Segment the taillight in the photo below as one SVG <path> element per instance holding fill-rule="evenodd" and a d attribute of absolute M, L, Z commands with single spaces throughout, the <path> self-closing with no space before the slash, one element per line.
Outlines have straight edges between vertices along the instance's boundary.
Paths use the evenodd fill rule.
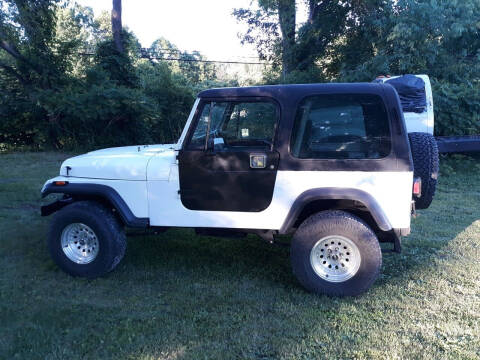
<path fill-rule="evenodd" d="M 413 187 L 413 195 L 415 195 L 417 197 L 421 197 L 421 178 L 417 177 L 418 178 L 414 178 Z"/>

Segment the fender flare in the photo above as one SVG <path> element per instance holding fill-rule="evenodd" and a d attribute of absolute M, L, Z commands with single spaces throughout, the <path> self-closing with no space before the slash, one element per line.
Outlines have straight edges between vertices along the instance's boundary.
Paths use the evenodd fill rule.
<path fill-rule="evenodd" d="M 321 200 L 352 200 L 360 202 L 366 207 L 379 227 L 383 231 L 389 231 L 393 229 L 388 219 L 376 200 L 368 193 L 362 190 L 350 188 L 342 188 L 330 187 L 328 188 L 320 188 L 308 190 L 299 195 L 293 204 L 279 232 L 281 234 L 286 234 L 294 225 L 306 205 L 314 201 Z"/>
<path fill-rule="evenodd" d="M 42 198 L 53 193 L 71 195 L 69 196 L 93 197 L 105 199 L 113 206 L 120 216 L 125 225 L 129 227 L 140 228 L 145 228 L 149 226 L 149 219 L 136 217 L 123 199 L 115 189 L 106 185 L 81 183 L 67 183 L 64 185 L 57 185 L 53 183 L 48 183 L 42 191 Z M 72 201 L 59 200 L 51 204 L 41 207 L 41 212 L 42 216 L 46 216 L 58 210 L 72 202 Z"/>

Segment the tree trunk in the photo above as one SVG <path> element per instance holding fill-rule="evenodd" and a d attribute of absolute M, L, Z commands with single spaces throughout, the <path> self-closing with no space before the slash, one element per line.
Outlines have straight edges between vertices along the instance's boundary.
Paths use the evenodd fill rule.
<path fill-rule="evenodd" d="M 308 18 L 308 22 L 311 24 L 313 24 L 314 19 L 316 15 L 319 5 L 317 0 L 309 0 L 309 7 Z"/>
<path fill-rule="evenodd" d="M 32 70 L 36 72 L 37 74 L 42 75 L 44 72 L 49 70 L 40 68 L 29 60 L 29 59 L 22 55 L 14 45 L 5 40 L 7 38 L 0 28 L 0 49 L 2 49 L 15 59 L 18 62 L 22 62 L 26 65 Z M 12 69 L 14 72 L 13 68 L 7 69 L 6 65 L 2 65 L 2 69 L 3 68 L 13 74 Z M 25 80 L 18 72 L 16 76 L 20 81 L 20 76 Z"/>
<path fill-rule="evenodd" d="M 289 73 L 294 69 L 294 55 L 295 37 L 296 15 L 295 0 L 278 0 L 278 10 L 280 27 L 282 35 L 282 75 L 284 80 Z"/>
<path fill-rule="evenodd" d="M 316 0 L 309 0 L 309 4 L 308 2 L 309 7 L 308 18 L 308 23 L 313 24 L 317 15 L 322 12 L 325 11 L 332 2 L 332 0 L 324 0 L 320 1 Z"/>
<path fill-rule="evenodd" d="M 123 53 L 124 51 L 122 35 L 122 7 L 121 0 L 113 0 L 113 4 L 111 20 L 112 24 L 112 32 L 116 48 L 119 53 Z"/>

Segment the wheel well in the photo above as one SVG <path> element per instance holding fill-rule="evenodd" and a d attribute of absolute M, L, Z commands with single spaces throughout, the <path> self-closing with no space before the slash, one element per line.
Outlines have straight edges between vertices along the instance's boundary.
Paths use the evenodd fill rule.
<path fill-rule="evenodd" d="M 95 195 L 84 194 L 80 195 L 76 195 L 72 196 L 68 195 L 64 195 L 71 197 L 73 202 L 84 201 L 88 200 L 97 202 L 101 204 L 110 210 L 119 221 L 124 225 L 126 225 L 124 220 L 112 202 L 106 197 L 99 195 Z"/>
<path fill-rule="evenodd" d="M 302 222 L 312 215 L 319 212 L 329 210 L 342 210 L 361 218 L 376 234 L 384 232 L 379 227 L 369 210 L 363 203 L 356 200 L 336 199 L 321 199 L 319 200 L 315 200 L 305 205 L 296 220 L 293 227 L 298 228 Z"/>

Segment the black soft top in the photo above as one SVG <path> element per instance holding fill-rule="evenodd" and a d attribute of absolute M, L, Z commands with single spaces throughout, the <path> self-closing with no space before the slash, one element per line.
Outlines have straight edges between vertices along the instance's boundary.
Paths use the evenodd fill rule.
<path fill-rule="evenodd" d="M 374 83 L 316 83 L 314 84 L 300 84 L 278 85 L 273 85 L 246 87 L 218 88 L 210 89 L 200 92 L 198 96 L 202 98 L 243 97 L 254 97 L 265 96 L 275 98 L 302 98 L 306 96 L 316 94 L 339 93 L 381 93 L 384 88 L 392 89 L 389 85 Z"/>

